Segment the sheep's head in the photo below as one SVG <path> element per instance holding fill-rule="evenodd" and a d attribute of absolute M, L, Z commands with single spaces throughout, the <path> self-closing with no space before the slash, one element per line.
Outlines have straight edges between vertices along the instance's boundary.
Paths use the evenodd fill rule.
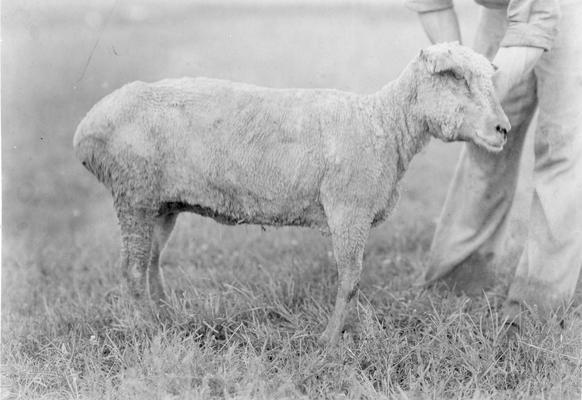
<path fill-rule="evenodd" d="M 455 43 L 444 43 L 432 46 L 421 51 L 416 62 L 415 74 L 418 78 L 416 94 L 418 110 L 426 117 L 425 121 L 432 135 L 445 141 L 470 141 L 490 151 L 498 152 L 503 149 L 510 126 L 509 122 L 496 96 L 492 80 L 495 68 L 487 59 L 468 48 Z"/>

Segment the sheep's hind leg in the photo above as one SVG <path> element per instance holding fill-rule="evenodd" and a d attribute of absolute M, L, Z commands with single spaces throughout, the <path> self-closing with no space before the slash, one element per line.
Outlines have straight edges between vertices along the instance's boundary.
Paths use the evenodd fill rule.
<path fill-rule="evenodd" d="M 175 224 L 178 214 L 179 213 L 170 213 L 156 217 L 154 225 L 150 264 L 148 279 L 149 279 L 149 284 L 150 296 L 155 303 L 160 306 L 167 305 L 164 290 L 164 286 L 163 275 L 160 263 L 160 257 L 171 234 Z"/>
<path fill-rule="evenodd" d="M 338 283 L 336 300 L 334 310 L 321 337 L 321 341 L 327 344 L 335 344 L 339 338 L 348 310 L 356 293 L 361 274 L 364 250 L 371 224 L 371 218 L 364 212 L 358 212 L 347 207 L 340 207 L 328 213 L 328 223 L 332 236 L 333 248 L 338 270 Z"/>
<path fill-rule="evenodd" d="M 117 211 L 121 232 L 122 243 L 121 254 L 121 269 L 131 295 L 138 301 L 143 303 L 147 301 L 147 273 L 151 258 L 151 252 L 152 246 L 155 211 L 150 209 L 118 206 Z"/>

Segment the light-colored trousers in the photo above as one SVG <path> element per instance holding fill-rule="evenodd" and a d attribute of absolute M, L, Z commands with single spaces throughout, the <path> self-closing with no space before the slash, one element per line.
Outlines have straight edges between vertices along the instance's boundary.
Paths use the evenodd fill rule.
<path fill-rule="evenodd" d="M 582 1 L 564 0 L 561 5 L 562 16 L 559 25 L 559 31 L 551 51 L 544 52 L 532 73 L 524 78 L 501 103 L 512 126 L 505 149 L 499 154 L 489 153 L 471 144 L 466 144 L 461 154 L 431 246 L 425 281 L 429 282 L 446 276 L 461 289 L 471 290 L 484 288 L 508 273 L 514 275 L 508 294 L 508 302 L 549 310 L 570 300 L 573 295 L 582 265 Z M 505 10 L 494 10 L 483 8 L 474 48 L 492 60 L 507 27 Z"/>

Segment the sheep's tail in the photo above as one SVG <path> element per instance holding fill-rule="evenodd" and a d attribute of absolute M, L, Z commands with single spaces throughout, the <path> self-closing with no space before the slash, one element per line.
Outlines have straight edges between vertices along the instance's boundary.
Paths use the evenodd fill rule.
<path fill-rule="evenodd" d="M 114 129 L 113 124 L 104 122 L 96 117 L 93 109 L 81 122 L 76 131 L 73 142 L 73 146 L 77 157 L 85 168 L 91 172 L 100 182 L 112 190 L 115 179 L 116 162 L 108 149 L 108 139 Z"/>

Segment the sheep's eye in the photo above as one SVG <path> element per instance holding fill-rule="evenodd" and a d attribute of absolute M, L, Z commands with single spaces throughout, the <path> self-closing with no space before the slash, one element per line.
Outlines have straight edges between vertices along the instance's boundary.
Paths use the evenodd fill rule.
<path fill-rule="evenodd" d="M 441 72 L 442 75 L 451 77 L 457 80 L 464 80 L 464 76 L 459 74 L 456 72 L 452 70 L 446 70 Z"/>

